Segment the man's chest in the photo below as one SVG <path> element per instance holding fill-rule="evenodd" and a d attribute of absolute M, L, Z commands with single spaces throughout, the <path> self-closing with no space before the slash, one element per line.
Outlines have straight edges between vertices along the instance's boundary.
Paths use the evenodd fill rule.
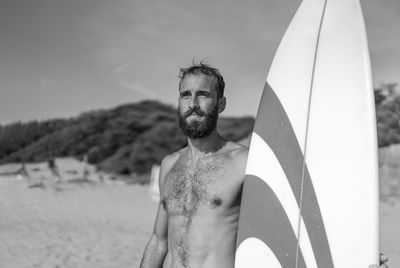
<path fill-rule="evenodd" d="M 221 211 L 240 205 L 240 198 L 242 183 L 243 172 L 236 170 L 229 165 L 226 160 L 218 160 L 206 162 L 196 166 L 192 166 L 184 163 L 176 163 L 166 176 L 163 189 L 161 203 L 170 215 L 176 214 L 180 214 L 190 218 L 197 214 L 201 210 L 205 211 L 209 210 L 216 211 Z"/>

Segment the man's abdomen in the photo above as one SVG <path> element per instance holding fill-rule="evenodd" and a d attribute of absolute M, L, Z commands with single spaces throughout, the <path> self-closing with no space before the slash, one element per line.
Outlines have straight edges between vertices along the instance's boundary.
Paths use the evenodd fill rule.
<path fill-rule="evenodd" d="M 183 216 L 171 217 L 168 230 L 169 244 L 169 251 L 166 259 L 164 263 L 164 268 L 200 268 L 204 267 L 211 268 L 215 267 L 222 268 L 230 268 L 234 266 L 234 259 L 238 219 L 238 211 L 227 215 L 218 215 L 217 213 L 205 215 L 200 214 L 195 216 L 191 221 L 189 226 L 186 225 L 187 222 Z"/>

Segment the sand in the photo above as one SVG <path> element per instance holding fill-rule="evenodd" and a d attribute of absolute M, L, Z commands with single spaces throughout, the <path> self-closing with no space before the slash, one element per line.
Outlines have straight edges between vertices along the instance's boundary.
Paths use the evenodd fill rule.
<path fill-rule="evenodd" d="M 105 179 L 104 184 L 99 180 L 97 175 L 90 166 L 90 173 L 88 177 L 92 183 L 85 182 L 71 183 L 82 175 L 81 168 L 82 164 L 70 159 L 57 160 L 64 181 L 57 184 L 44 163 L 32 165 L 27 165 L 27 170 L 36 170 L 30 181 L 15 173 L 0 176 L 0 267 L 14 268 L 43 267 L 105 268 L 116 267 L 138 267 L 143 251 L 151 232 L 157 207 L 157 203 L 149 199 L 148 186 L 130 185 Z M 393 197 L 381 200 L 381 249 L 390 259 L 389 264 L 391 268 L 400 267 L 400 248 L 398 244 L 400 240 L 400 203 L 398 199 Z M 6 170 L 17 171 L 20 165 L 0 166 L 0 174 Z M 28 188 L 32 184 L 40 185 L 39 181 L 43 187 Z"/>
<path fill-rule="evenodd" d="M 144 247 L 150 235 L 156 211 L 157 204 L 149 199 L 147 186 L 133 185 L 126 185 L 122 183 L 107 181 L 103 183 L 96 181 L 92 183 L 55 183 L 53 179 L 49 178 L 48 173 L 43 173 L 38 177 L 42 177 L 44 188 L 40 187 L 28 188 L 28 182 L 17 175 L 0 176 L 0 267 L 14 268 L 33 267 L 89 267 L 138 267 Z M 37 181 L 37 177 L 30 180 Z"/>
<path fill-rule="evenodd" d="M 380 242 L 381 252 L 388 256 L 389 260 L 388 264 L 390 268 L 396 268 L 400 267 L 400 202 L 397 200 L 393 200 L 389 202 L 381 202 L 380 207 L 380 213 L 381 217 L 380 224 Z"/>
<path fill-rule="evenodd" d="M 18 268 L 29 267 L 138 267 L 143 250 L 151 231 L 157 205 L 149 200 L 146 187 L 138 186 L 109 185 L 83 186 L 70 187 L 66 190 L 43 189 L 39 188 L 29 189 L 23 180 L 1 179 L 0 186 L 0 267 Z"/>

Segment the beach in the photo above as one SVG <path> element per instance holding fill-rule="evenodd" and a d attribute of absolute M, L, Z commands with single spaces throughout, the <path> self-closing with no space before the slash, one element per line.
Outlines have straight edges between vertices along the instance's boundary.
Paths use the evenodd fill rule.
<path fill-rule="evenodd" d="M 27 170 L 37 170 L 37 175 L 29 181 L 16 173 L 0 176 L 0 267 L 14 268 L 43 267 L 110 268 L 138 267 L 145 246 L 151 233 L 158 203 L 150 198 L 148 185 L 128 185 L 122 182 L 108 179 L 101 181 L 94 176 L 94 170 L 89 166 L 89 180 L 74 180 L 74 176 L 80 178 L 80 164 L 71 160 L 58 160 L 59 164 L 68 167 L 60 170 L 64 180 L 58 183 L 45 168 L 45 164 L 27 165 Z M 400 203 L 396 197 L 381 199 L 381 249 L 390 259 L 389 264 L 391 268 L 400 267 L 400 250 L 398 244 L 400 240 L 400 231 L 398 227 L 400 222 Z M 8 165 L 8 169 L 16 170 L 20 165 L 13 167 Z M 65 179 L 67 173 L 71 175 Z"/>
<path fill-rule="evenodd" d="M 18 176 L 0 176 L 0 267 L 14 268 L 43 267 L 74 267 L 78 268 L 103 267 L 138 267 L 143 250 L 151 232 L 158 203 L 150 200 L 147 186 L 133 185 L 126 185 L 125 183 L 108 181 L 104 183 L 97 181 L 90 183 L 55 183 L 45 179 L 44 187 L 39 186 L 30 188 L 26 180 Z"/>

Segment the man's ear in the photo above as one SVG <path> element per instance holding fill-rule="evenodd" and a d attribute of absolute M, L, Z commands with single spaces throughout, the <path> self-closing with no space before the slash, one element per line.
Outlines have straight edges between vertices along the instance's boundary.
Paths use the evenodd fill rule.
<path fill-rule="evenodd" d="M 221 113 L 225 110 L 226 103 L 226 99 L 227 98 L 223 97 L 219 99 L 218 102 L 218 112 Z"/>

